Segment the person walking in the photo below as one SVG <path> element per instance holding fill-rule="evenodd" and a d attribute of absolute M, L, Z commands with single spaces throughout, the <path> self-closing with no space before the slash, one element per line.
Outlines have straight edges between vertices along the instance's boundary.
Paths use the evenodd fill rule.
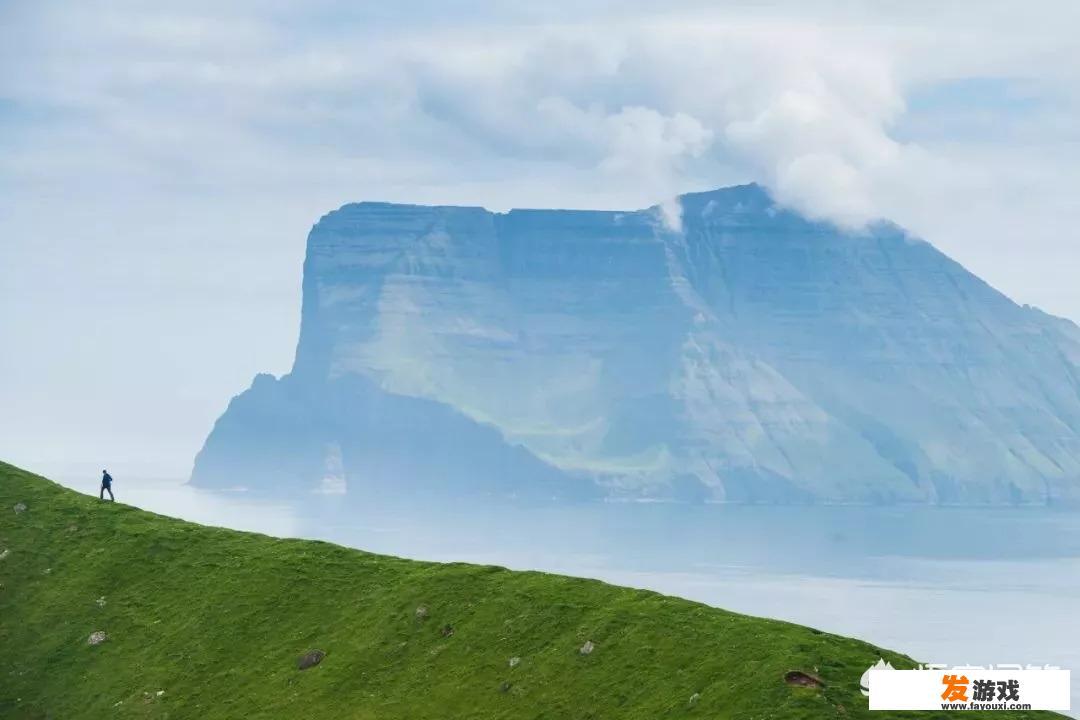
<path fill-rule="evenodd" d="M 113 493 L 111 489 L 113 479 L 107 471 L 103 469 L 102 473 L 101 486 L 99 494 L 99 499 L 104 500 L 104 495 L 107 491 L 110 501 L 114 502 L 115 500 Z"/>

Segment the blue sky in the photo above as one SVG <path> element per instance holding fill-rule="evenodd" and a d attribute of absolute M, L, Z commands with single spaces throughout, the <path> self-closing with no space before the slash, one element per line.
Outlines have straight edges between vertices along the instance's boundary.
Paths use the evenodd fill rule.
<path fill-rule="evenodd" d="M 1017 300 L 1078 321 L 1080 314 L 1076 228 L 1080 226 L 1080 5 L 1071 2 L 851 3 L 558 2 L 546 3 L 164 2 L 9 0 L 0 5 L 0 332 L 7 349 L 0 356 L 0 456 L 53 472 L 82 472 L 113 459 L 137 473 L 182 476 L 217 414 L 257 371 L 285 372 L 295 346 L 304 237 L 318 216 L 346 202 L 366 199 L 512 206 L 641 207 L 681 193 L 757 179 L 787 205 L 850 226 L 884 215 L 919 233 Z"/>

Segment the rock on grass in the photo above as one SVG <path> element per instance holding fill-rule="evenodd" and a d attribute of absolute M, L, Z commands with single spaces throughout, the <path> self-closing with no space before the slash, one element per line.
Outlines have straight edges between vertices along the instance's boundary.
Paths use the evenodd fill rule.
<path fill-rule="evenodd" d="M 788 671 L 784 677 L 784 681 L 789 685 L 796 686 L 817 688 L 824 686 L 824 681 L 819 677 L 812 673 L 800 671 Z"/>
<path fill-rule="evenodd" d="M 314 649 L 306 653 L 299 658 L 297 662 L 297 666 L 299 670 L 305 670 L 315 666 L 322 662 L 326 655 L 324 651 L 318 649 Z"/>

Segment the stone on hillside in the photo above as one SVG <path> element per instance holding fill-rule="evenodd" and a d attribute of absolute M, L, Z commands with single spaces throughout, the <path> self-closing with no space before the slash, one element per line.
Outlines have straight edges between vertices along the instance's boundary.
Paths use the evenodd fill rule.
<path fill-rule="evenodd" d="M 10 551 L 7 549 L 3 549 L 0 553 L 0 560 L 4 559 L 5 558 L 9 555 Z"/>
<path fill-rule="evenodd" d="M 513 668 L 517 666 L 520 662 L 520 657 L 511 657 L 509 660 L 509 667 Z"/>
<path fill-rule="evenodd" d="M 314 649 L 304 654 L 298 659 L 297 666 L 299 670 L 305 670 L 319 664 L 324 658 L 326 654 L 323 650 Z"/>
<path fill-rule="evenodd" d="M 19 502 L 14 505 L 13 509 L 16 514 L 20 513 L 25 512 L 28 508 L 26 504 L 22 502 Z"/>
<path fill-rule="evenodd" d="M 580 655 L 588 655 L 592 653 L 595 647 L 594 643 L 591 641 L 586 641 L 579 650 Z"/>
<path fill-rule="evenodd" d="M 441 633 L 442 637 L 449 637 L 453 636 L 455 631 L 452 625 L 448 624 L 441 628 Z"/>
<path fill-rule="evenodd" d="M 695 692 L 691 696 L 688 703 L 691 706 L 695 705 L 699 701 L 701 696 L 700 693 Z"/>
<path fill-rule="evenodd" d="M 100 596 L 95 602 L 98 607 L 104 607 L 106 604 L 106 600 L 105 596 Z"/>
<path fill-rule="evenodd" d="M 429 615 L 429 611 L 426 605 L 421 605 L 416 608 L 415 613 L 415 618 L 422 621 L 427 619 Z"/>
<path fill-rule="evenodd" d="M 94 646 L 101 644 L 107 640 L 107 634 L 103 631 L 94 631 L 88 638 L 88 644 Z"/>
<path fill-rule="evenodd" d="M 824 681 L 819 677 L 811 673 L 800 671 L 790 671 L 783 676 L 785 681 L 788 685 L 804 687 L 811 687 L 815 688 L 824 686 Z"/>

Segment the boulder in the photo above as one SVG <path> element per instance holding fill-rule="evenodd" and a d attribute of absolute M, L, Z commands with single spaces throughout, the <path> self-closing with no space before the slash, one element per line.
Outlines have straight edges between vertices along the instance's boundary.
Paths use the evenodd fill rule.
<path fill-rule="evenodd" d="M 103 631 L 94 631 L 88 638 L 88 644 L 92 646 L 100 645 L 108 639 L 107 634 Z"/>
<path fill-rule="evenodd" d="M 324 651 L 317 649 L 313 649 L 300 657 L 297 662 L 297 666 L 299 670 L 305 670 L 315 666 L 322 662 L 326 655 Z"/>
<path fill-rule="evenodd" d="M 580 655 L 588 655 L 592 653 L 595 648 L 594 642 L 590 641 L 586 641 L 579 650 Z"/>
<path fill-rule="evenodd" d="M 785 683 L 792 686 L 819 688 L 824 686 L 824 681 L 816 675 L 811 673 L 800 671 L 790 671 L 785 674 L 784 679 Z"/>

